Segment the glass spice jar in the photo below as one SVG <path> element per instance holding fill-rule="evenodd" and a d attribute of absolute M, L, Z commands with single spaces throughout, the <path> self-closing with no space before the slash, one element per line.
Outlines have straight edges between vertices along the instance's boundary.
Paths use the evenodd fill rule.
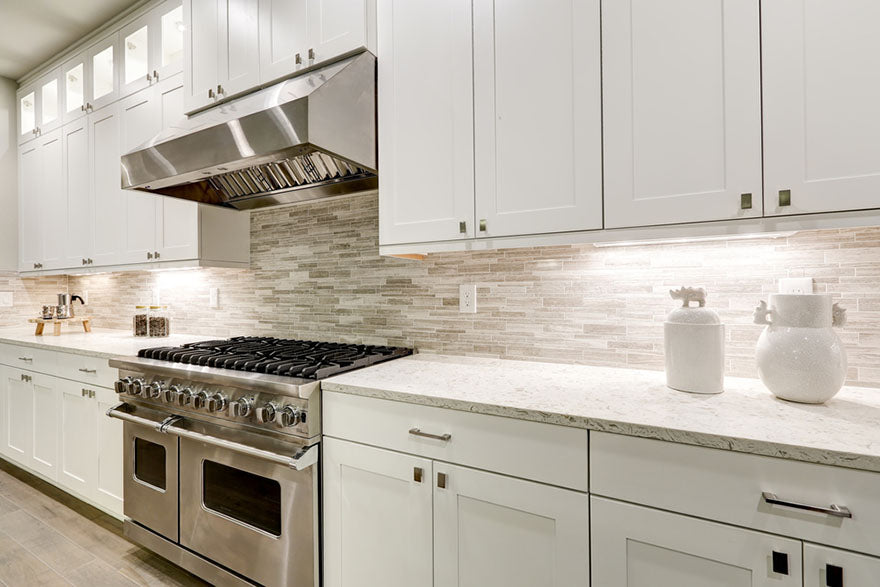
<path fill-rule="evenodd" d="M 168 314 L 168 306 L 151 306 L 148 319 L 149 325 L 149 337 L 166 337 L 170 335 L 170 317 Z"/>
<path fill-rule="evenodd" d="M 148 317 L 147 306 L 135 306 L 135 312 L 132 321 L 132 335 L 136 337 L 144 337 L 148 336 Z"/>

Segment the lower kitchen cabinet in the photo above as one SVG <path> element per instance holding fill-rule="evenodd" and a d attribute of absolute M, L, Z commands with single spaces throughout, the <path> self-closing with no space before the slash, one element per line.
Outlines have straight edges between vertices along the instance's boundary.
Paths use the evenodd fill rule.
<path fill-rule="evenodd" d="M 434 587 L 492 586 L 501 587 L 587 587 L 589 583 L 589 499 L 587 494 L 435 461 L 433 466 L 434 516 Z"/>
<path fill-rule="evenodd" d="M 0 454 L 12 463 L 31 471 L 116 516 L 122 516 L 123 456 L 122 422 L 104 417 L 104 413 L 114 403 L 115 393 L 110 389 L 30 371 L 0 365 Z"/>
<path fill-rule="evenodd" d="M 856 587 L 877 585 L 880 581 L 880 559 L 808 543 L 804 547 L 804 587 Z"/>
<path fill-rule="evenodd" d="M 800 541 L 601 498 L 591 497 L 592 534 L 592 585 L 604 587 L 799 587 L 803 584 Z M 869 585 L 857 582 L 852 585 Z"/>
<path fill-rule="evenodd" d="M 431 460 L 325 437 L 323 444 L 324 544 L 324 587 L 409 587 L 432 585 L 432 511 Z"/>
<path fill-rule="evenodd" d="M 589 586 L 589 503 L 587 494 L 326 437 L 324 443 L 324 579 L 326 587 L 453 586 L 507 587 L 543 585 L 550 587 Z"/>

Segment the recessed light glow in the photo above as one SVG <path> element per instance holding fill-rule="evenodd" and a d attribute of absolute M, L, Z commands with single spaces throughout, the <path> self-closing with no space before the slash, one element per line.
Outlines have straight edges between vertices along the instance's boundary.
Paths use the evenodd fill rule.
<path fill-rule="evenodd" d="M 663 244 L 675 244 L 718 241 L 745 240 L 753 240 L 772 239 L 786 237 L 796 234 L 796 231 L 785 232 L 746 234 L 722 235 L 695 237 L 673 238 L 665 239 L 661 238 L 655 239 L 625 241 L 609 242 L 599 242 L 593 243 L 593 247 L 602 248 L 636 246 Z"/>

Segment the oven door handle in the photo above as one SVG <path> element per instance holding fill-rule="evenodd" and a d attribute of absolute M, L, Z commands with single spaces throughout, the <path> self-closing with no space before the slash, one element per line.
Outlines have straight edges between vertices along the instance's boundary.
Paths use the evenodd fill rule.
<path fill-rule="evenodd" d="M 243 444 L 177 427 L 173 424 L 165 429 L 166 433 L 193 440 L 286 466 L 296 470 L 303 470 L 317 463 L 318 457 L 318 446 L 314 445 L 302 448 L 292 457 L 256 448 Z"/>
<path fill-rule="evenodd" d="M 192 431 L 174 426 L 180 419 L 171 418 L 158 422 L 130 414 L 120 409 L 126 404 L 122 403 L 107 410 L 107 416 L 150 428 L 160 432 L 194 440 L 264 460 L 290 467 L 295 470 L 304 470 L 318 462 L 318 445 L 303 447 L 292 457 L 256 448 L 243 444 Z"/>

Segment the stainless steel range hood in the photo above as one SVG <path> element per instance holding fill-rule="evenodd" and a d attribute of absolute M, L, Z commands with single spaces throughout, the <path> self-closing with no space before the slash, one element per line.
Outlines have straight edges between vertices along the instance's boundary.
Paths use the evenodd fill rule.
<path fill-rule="evenodd" d="M 355 56 L 284 82 L 194 116 L 170 128 L 121 158 L 123 188 L 140 190 L 210 204 L 241 209 L 249 209 L 376 189 L 376 58 L 367 51 Z"/>

